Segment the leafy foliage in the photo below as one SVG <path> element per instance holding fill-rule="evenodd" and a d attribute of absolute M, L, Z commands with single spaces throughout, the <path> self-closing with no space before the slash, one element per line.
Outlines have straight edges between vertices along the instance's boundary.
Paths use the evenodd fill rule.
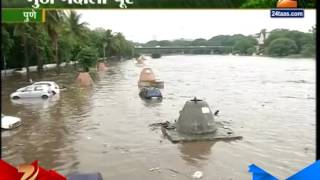
<path fill-rule="evenodd" d="M 258 43 L 256 39 L 250 36 L 246 36 L 239 34 L 237 34 L 232 36 L 228 35 L 220 35 L 213 37 L 212 38 L 208 40 L 201 38 L 196 39 L 191 41 L 192 40 L 187 40 L 181 39 L 170 41 L 167 40 L 157 41 L 156 40 L 150 41 L 144 44 L 139 44 L 142 46 L 148 47 L 169 46 L 226 46 L 226 48 L 221 48 L 219 52 L 221 54 L 231 53 L 232 46 L 235 52 L 233 53 L 239 53 L 244 55 L 248 55 L 252 54 L 252 51 Z M 192 52 L 195 54 L 206 54 L 210 53 L 210 51 L 200 50 L 196 50 Z M 227 48 L 227 47 L 231 47 L 231 48 Z"/>
<path fill-rule="evenodd" d="M 276 5 L 278 1 L 279 0 L 248 0 L 243 4 L 240 6 L 243 8 L 272 8 L 276 7 Z"/>
<path fill-rule="evenodd" d="M 283 56 L 287 56 L 291 54 L 296 54 L 297 52 L 298 47 L 294 41 L 288 38 L 278 38 L 272 41 L 271 42 L 267 49 L 267 53 L 271 56 L 277 56 L 279 57 Z"/>
<path fill-rule="evenodd" d="M 159 53 L 154 53 L 150 56 L 155 59 L 162 57 L 161 56 L 161 54 Z"/>
<path fill-rule="evenodd" d="M 264 44 L 266 48 L 266 55 L 275 56 L 283 56 L 283 54 L 291 55 L 294 54 L 300 54 L 305 57 L 314 57 L 315 55 L 315 33 L 316 29 L 313 27 L 310 31 L 309 33 L 299 32 L 301 31 L 282 29 L 278 29 L 271 31 L 269 37 L 266 39 Z M 289 50 L 285 49 L 281 46 L 285 44 L 289 45 L 295 49 Z M 279 45 L 280 50 L 275 50 L 276 45 L 273 43 L 278 42 L 283 43 Z M 287 41 L 283 41 L 283 38 L 287 39 Z M 280 41 L 274 41 L 278 39 L 282 40 Z M 282 52 L 283 50 L 283 53 L 279 53 Z"/>
<path fill-rule="evenodd" d="M 233 52 L 236 53 L 244 55 L 252 55 L 255 50 L 254 46 L 256 45 L 255 43 L 250 41 L 251 40 L 246 39 L 242 39 L 238 41 L 237 41 L 233 47 Z"/>
<path fill-rule="evenodd" d="M 2 43 L 1 50 L 3 54 L 3 55 L 7 55 L 12 47 L 14 46 L 14 41 L 7 30 L 3 25 L 2 27 L 2 31 L 1 29 L 2 37 Z"/>
<path fill-rule="evenodd" d="M 110 30 L 100 29 L 91 30 L 87 27 L 87 23 L 81 22 L 81 15 L 76 13 L 75 11 L 68 11 L 46 10 L 46 23 L 40 24 L 28 24 L 24 23 L 14 24 L 2 24 L 2 50 L 6 56 L 7 68 L 17 68 L 24 67 L 27 65 L 38 65 L 38 70 L 42 69 L 43 64 L 48 63 L 57 63 L 58 66 L 61 62 L 77 61 L 82 57 L 78 54 L 84 49 L 90 47 L 95 53 L 96 57 L 110 57 L 114 56 L 131 58 L 133 51 L 133 46 L 131 42 L 127 41 L 121 33 L 115 33 Z M 5 57 L 1 57 L 2 62 Z M 85 64 L 89 64 L 85 60 Z"/>
<path fill-rule="evenodd" d="M 78 55 L 79 57 L 78 56 L 79 64 L 83 67 L 83 71 L 85 72 L 88 72 L 90 67 L 94 65 L 96 62 L 97 58 L 95 50 L 91 49 L 93 48 L 87 47 L 83 47 L 85 48 L 82 48 Z"/>

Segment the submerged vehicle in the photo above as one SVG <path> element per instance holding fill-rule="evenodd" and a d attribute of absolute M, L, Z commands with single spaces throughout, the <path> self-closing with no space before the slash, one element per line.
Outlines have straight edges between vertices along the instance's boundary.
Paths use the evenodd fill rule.
<path fill-rule="evenodd" d="M 143 87 L 142 89 L 141 87 L 140 94 L 139 92 L 140 97 L 148 99 L 155 98 L 162 98 L 162 94 L 160 90 L 158 88 L 148 87 Z"/>
<path fill-rule="evenodd" d="M 31 85 L 46 85 L 48 86 L 50 91 L 54 94 L 58 94 L 60 93 L 60 89 L 59 87 L 55 82 L 51 81 L 38 81 L 40 82 L 36 82 Z"/>
<path fill-rule="evenodd" d="M 22 124 L 22 122 L 20 118 L 11 116 L 8 116 L 1 114 L 1 128 L 4 129 L 8 129 L 6 130 L 12 129 L 18 127 Z"/>
<path fill-rule="evenodd" d="M 241 139 L 242 137 L 234 134 L 232 130 L 221 122 L 215 121 L 215 117 L 212 112 L 208 104 L 203 100 L 197 99 L 195 96 L 195 98 L 186 102 L 182 110 L 178 119 L 175 123 L 166 123 L 166 126 L 162 126 L 162 131 L 167 138 L 173 142 L 203 141 L 224 140 Z M 218 114 L 217 110 L 214 114 Z"/>
<path fill-rule="evenodd" d="M 50 89 L 48 85 L 31 85 L 26 87 L 18 89 L 17 91 L 12 93 L 10 96 L 12 99 L 29 98 L 40 98 L 38 97 L 45 99 L 49 98 L 49 97 L 53 96 L 53 92 Z"/>

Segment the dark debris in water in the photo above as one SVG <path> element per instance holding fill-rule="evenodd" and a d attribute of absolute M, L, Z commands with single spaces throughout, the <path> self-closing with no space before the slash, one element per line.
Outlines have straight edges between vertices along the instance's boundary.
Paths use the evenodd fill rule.
<path fill-rule="evenodd" d="M 175 126 L 168 121 L 164 122 L 161 122 L 150 124 L 149 127 L 154 127 L 152 128 L 157 127 L 163 127 L 167 129 L 175 129 Z"/>

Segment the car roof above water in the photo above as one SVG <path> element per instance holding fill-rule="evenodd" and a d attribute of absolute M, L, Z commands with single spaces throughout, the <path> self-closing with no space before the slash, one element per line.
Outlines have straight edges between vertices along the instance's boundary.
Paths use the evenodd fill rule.
<path fill-rule="evenodd" d="M 40 82 L 36 82 L 32 85 L 43 84 L 52 84 L 56 85 L 57 84 L 53 81 L 38 81 Z"/>
<path fill-rule="evenodd" d="M 36 88 L 49 89 L 49 86 L 47 85 L 30 85 L 28 86 L 27 86 L 23 89 L 30 88 L 35 89 Z"/>
<path fill-rule="evenodd" d="M 152 90 L 161 91 L 157 88 L 153 87 L 143 87 L 142 90 L 146 90 L 147 91 Z"/>

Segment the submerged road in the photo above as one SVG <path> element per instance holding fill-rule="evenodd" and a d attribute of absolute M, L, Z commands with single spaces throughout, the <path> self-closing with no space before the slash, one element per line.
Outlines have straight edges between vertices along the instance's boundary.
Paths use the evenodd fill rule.
<path fill-rule="evenodd" d="M 163 98 L 161 102 L 143 101 L 138 95 L 137 81 L 142 67 L 135 66 L 133 60 L 111 64 L 107 72 L 101 73 L 91 73 L 96 85 L 90 89 L 78 89 L 73 83 L 77 73 L 66 69 L 58 76 L 53 72 L 47 71 L 41 78 L 32 73 L 32 80 L 54 80 L 61 86 L 66 86 L 68 90 L 61 92 L 61 96 L 46 100 L 21 100 L 13 102 L 9 99 L 9 94 L 18 88 L 27 84 L 21 76 L 11 76 L 2 80 L 2 113 L 21 117 L 24 124 L 14 131 L 2 131 L 2 158 L 14 165 L 39 160 L 41 166 L 47 169 L 54 169 L 65 175 L 74 172 L 101 172 L 106 180 L 130 179 L 134 180 L 149 179 L 157 180 L 188 179 L 196 171 L 202 171 L 205 179 L 252 179 L 247 166 L 254 163 L 281 179 L 285 178 L 312 163 L 315 157 L 315 61 L 311 59 L 279 59 L 259 57 L 221 56 L 204 55 L 206 56 L 165 56 L 159 59 L 145 61 L 146 67 L 152 67 L 158 78 L 164 81 Z M 147 126 L 152 123 L 175 120 L 185 102 L 195 96 L 206 99 L 213 111 L 219 110 L 219 120 L 228 122 L 235 132 L 243 136 L 242 140 L 226 142 L 205 142 L 178 144 L 173 144 L 162 136 L 161 131 Z"/>

